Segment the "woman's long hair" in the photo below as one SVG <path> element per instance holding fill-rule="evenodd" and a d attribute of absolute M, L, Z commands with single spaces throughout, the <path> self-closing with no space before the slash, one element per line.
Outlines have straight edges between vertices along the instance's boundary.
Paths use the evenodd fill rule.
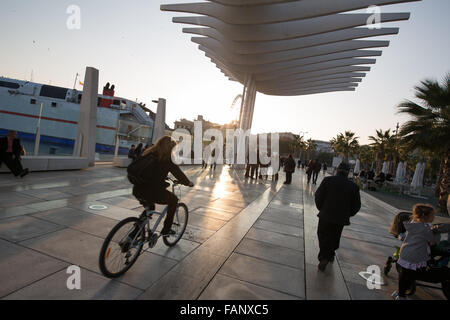
<path fill-rule="evenodd" d="M 159 161 L 163 162 L 167 162 L 171 159 L 171 155 L 173 148 L 177 145 L 176 141 L 169 136 L 164 136 L 160 138 L 159 138 L 155 144 L 147 149 L 143 152 L 143 156 L 145 156 L 149 154 L 153 154 L 157 156 Z"/>

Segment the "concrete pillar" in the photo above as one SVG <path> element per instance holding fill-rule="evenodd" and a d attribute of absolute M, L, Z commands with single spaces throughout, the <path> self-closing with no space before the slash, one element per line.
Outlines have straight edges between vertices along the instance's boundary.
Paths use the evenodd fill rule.
<path fill-rule="evenodd" d="M 251 129 L 252 125 L 253 118 L 255 105 L 256 98 L 256 94 L 257 92 L 255 87 L 253 87 L 253 89 L 251 92 L 250 108 L 249 109 L 250 113 L 248 119 L 248 128 Z"/>
<path fill-rule="evenodd" d="M 82 99 L 80 105 L 80 114 L 78 124 L 77 138 L 74 149 L 74 156 L 78 156 L 87 158 L 90 166 L 95 166 L 95 160 L 96 133 L 97 119 L 98 90 L 99 76 L 99 71 L 96 69 L 91 67 L 87 67 L 86 70 L 83 89 Z"/>
<path fill-rule="evenodd" d="M 247 75 L 246 75 L 244 80 L 244 84 L 242 97 L 241 104 L 239 120 L 239 128 L 241 129 L 244 127 L 242 127 L 245 109 L 248 90 L 249 80 L 250 82 L 250 77 Z"/>
<path fill-rule="evenodd" d="M 244 130 L 248 130 L 252 128 L 251 127 L 254 105 L 256 92 L 255 82 L 250 76 L 246 82 L 246 83 L 241 110 L 240 121 L 240 128 Z"/>
<path fill-rule="evenodd" d="M 158 101 L 157 111 L 152 139 L 152 143 L 154 143 L 161 137 L 165 135 L 165 127 L 166 107 L 166 100 L 161 98 Z"/>

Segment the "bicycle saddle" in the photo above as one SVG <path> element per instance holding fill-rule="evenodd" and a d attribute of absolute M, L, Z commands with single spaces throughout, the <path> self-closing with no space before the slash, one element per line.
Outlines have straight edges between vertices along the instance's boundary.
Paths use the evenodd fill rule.
<path fill-rule="evenodd" d="M 155 205 L 152 203 L 147 202 L 145 199 L 140 198 L 136 198 L 139 202 L 145 209 L 154 210 L 155 210 Z"/>

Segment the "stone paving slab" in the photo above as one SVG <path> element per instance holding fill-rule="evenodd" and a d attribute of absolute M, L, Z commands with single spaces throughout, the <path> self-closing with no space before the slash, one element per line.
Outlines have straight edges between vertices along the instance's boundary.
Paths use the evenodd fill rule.
<path fill-rule="evenodd" d="M 392 236 L 389 237 L 387 236 L 370 234 L 363 232 L 348 230 L 348 229 L 343 231 L 342 236 L 343 237 L 349 239 L 358 240 L 371 243 L 379 243 L 391 247 L 393 252 L 395 246 L 401 246 L 401 241 L 392 237 Z"/>
<path fill-rule="evenodd" d="M 198 300 L 302 300 L 298 297 L 292 296 L 284 293 L 259 286 L 233 278 L 218 274 L 214 278 L 208 286 L 200 296 Z"/>
<path fill-rule="evenodd" d="M 189 213 L 188 224 L 194 226 L 209 230 L 216 231 L 223 227 L 227 222 L 227 221 L 210 217 L 208 216 L 197 214 L 194 211 Z"/>
<path fill-rule="evenodd" d="M 145 290 L 155 283 L 164 275 L 168 272 L 177 264 L 177 260 L 174 260 L 168 257 L 164 257 L 159 255 L 148 252 L 143 252 L 139 258 L 133 266 L 131 270 L 124 275 L 116 279 L 118 281 L 140 289 Z"/>
<path fill-rule="evenodd" d="M 123 208 L 129 209 L 131 210 L 142 206 L 139 202 L 139 201 L 135 199 L 131 199 L 127 197 L 119 196 L 120 197 L 115 197 L 106 199 L 102 199 L 102 202 L 111 204 L 112 205 Z"/>
<path fill-rule="evenodd" d="M 255 228 L 271 231 L 291 236 L 300 237 L 304 236 L 303 235 L 303 230 L 299 227 L 292 226 L 265 220 L 260 219 L 252 226 Z"/>
<path fill-rule="evenodd" d="M 304 269 L 304 253 L 299 251 L 283 247 L 260 241 L 256 241 L 248 238 L 244 238 L 235 251 L 237 253 L 276 263 L 288 266 L 299 269 Z"/>
<path fill-rule="evenodd" d="M 200 207 L 193 210 L 189 212 L 191 212 L 200 215 L 205 215 L 205 216 L 217 219 L 228 221 L 233 218 L 236 214 L 236 213 L 231 212 L 221 209 L 206 207 Z"/>
<path fill-rule="evenodd" d="M 28 206 L 13 206 L 15 207 L 4 208 L 0 208 L 0 220 L 14 217 L 23 216 L 31 213 L 38 212 L 39 210 L 35 208 L 31 208 Z"/>
<path fill-rule="evenodd" d="M 139 216 L 139 214 L 135 211 L 119 207 L 104 202 L 98 201 L 93 202 L 82 202 L 68 205 L 69 207 L 77 209 L 93 214 L 99 215 L 108 218 L 114 219 L 119 221 L 133 216 Z M 108 207 L 104 210 L 95 210 L 88 208 L 93 205 L 103 205 Z"/>
<path fill-rule="evenodd" d="M 41 212 L 31 215 L 34 217 L 70 228 L 76 230 L 93 235 L 103 238 L 105 238 L 117 223 L 117 220 L 115 220 L 92 214 L 76 209 L 68 207 L 56 209 Z"/>
<path fill-rule="evenodd" d="M 14 242 L 18 242 L 35 237 L 53 232 L 64 228 L 63 226 L 31 217 L 25 216 L 15 217 L 7 219 L 0 220 L 0 238 L 10 241 Z"/>
<path fill-rule="evenodd" d="M 282 214 L 267 213 L 265 209 L 260 218 L 260 220 L 263 220 L 273 222 L 290 226 L 295 227 L 302 228 L 303 230 L 303 219 L 301 219 L 300 215 L 298 218 L 294 219 L 287 217 Z"/>
<path fill-rule="evenodd" d="M 304 275 L 304 271 L 286 266 L 235 253 L 234 252 L 231 256 L 220 270 L 219 274 L 231 277 L 257 285 L 278 291 L 301 298 L 305 298 L 304 291 L 304 286 L 305 280 Z"/>
<path fill-rule="evenodd" d="M 199 243 L 182 239 L 178 243 L 175 247 L 167 247 L 163 242 L 161 238 L 155 247 L 148 251 L 159 255 L 165 257 L 178 261 L 182 260 L 187 256 L 194 250 L 199 246 Z"/>
<path fill-rule="evenodd" d="M 65 199 L 70 197 L 70 195 L 66 193 L 64 193 L 60 191 L 48 189 L 32 189 L 28 190 L 25 190 L 20 192 L 20 194 L 32 196 L 41 200 L 54 200 Z"/>
<path fill-rule="evenodd" d="M 103 239 L 71 229 L 66 229 L 59 231 L 19 243 L 21 245 L 30 248 L 56 258 L 60 260 L 68 262 L 90 270 L 96 272 L 100 272 L 98 265 L 98 259 L 101 247 L 103 243 Z"/>
<path fill-rule="evenodd" d="M 184 274 L 180 274 L 172 271 L 167 273 L 158 281 L 138 297 L 138 300 L 196 300 L 209 282 L 209 280 L 200 281 L 197 279 Z"/>
<path fill-rule="evenodd" d="M 199 243 L 203 243 L 215 233 L 214 231 L 196 227 L 192 226 L 188 225 L 182 238 L 183 239 L 190 241 Z"/>
<path fill-rule="evenodd" d="M 39 199 L 38 198 L 25 194 L 24 194 L 17 192 L 7 192 L 9 193 L 0 194 L 0 208 L 7 208 L 13 206 L 19 206 L 24 205 L 35 202 Z"/>
<path fill-rule="evenodd" d="M 61 261 L 27 248 L 0 239 L 0 298 L 35 282 L 45 277 L 68 267 L 68 264 Z"/>
<path fill-rule="evenodd" d="M 81 269 L 81 290 L 69 290 L 66 285 L 67 279 L 69 275 L 63 270 L 46 278 L 32 284 L 6 297 L 7 300 L 114 300 L 135 299 L 143 291 L 116 281 L 112 281 L 91 271 L 85 269 Z"/>
<path fill-rule="evenodd" d="M 282 234 L 262 229 L 252 228 L 248 233 L 246 237 L 255 240 L 265 242 L 271 244 L 296 250 L 303 251 L 304 249 L 302 238 Z"/>

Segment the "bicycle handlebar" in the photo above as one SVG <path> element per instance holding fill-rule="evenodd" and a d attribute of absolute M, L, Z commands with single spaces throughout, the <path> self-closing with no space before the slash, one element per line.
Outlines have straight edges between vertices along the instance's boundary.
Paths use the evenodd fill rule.
<path fill-rule="evenodd" d="M 176 186 L 181 185 L 183 184 L 179 181 L 175 179 L 173 179 L 169 177 L 168 178 L 167 176 L 166 181 L 168 181 L 172 182 L 172 186 Z M 188 186 L 192 187 L 194 185 L 191 181 L 191 184 Z"/>

